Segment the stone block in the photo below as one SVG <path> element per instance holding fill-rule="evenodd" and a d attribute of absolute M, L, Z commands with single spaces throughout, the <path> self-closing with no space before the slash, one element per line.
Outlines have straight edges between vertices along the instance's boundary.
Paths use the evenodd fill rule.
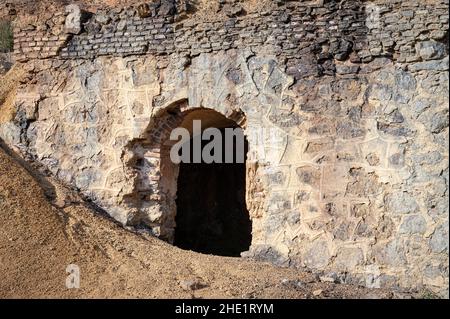
<path fill-rule="evenodd" d="M 416 212 L 419 208 L 415 198 L 410 193 L 403 191 L 399 191 L 389 194 L 385 197 L 385 201 L 386 207 L 391 214 L 410 214 Z"/>
<path fill-rule="evenodd" d="M 432 235 L 430 239 L 429 244 L 431 251 L 438 253 L 446 252 L 448 255 L 449 247 L 449 231 L 448 222 L 445 224 L 438 226 Z"/>
<path fill-rule="evenodd" d="M 446 49 L 444 44 L 439 42 L 433 41 L 427 41 L 423 42 L 419 42 L 416 46 L 416 49 L 420 56 L 423 60 L 436 60 L 441 59 L 445 56 L 446 52 Z"/>
<path fill-rule="evenodd" d="M 318 168 L 311 166 L 304 166 L 296 169 L 296 171 L 298 178 L 300 182 L 301 183 L 310 185 L 316 189 L 320 187 L 320 183 L 321 173 L 320 168 Z"/>
<path fill-rule="evenodd" d="M 349 271 L 353 270 L 364 262 L 364 256 L 362 250 L 359 248 L 342 248 L 337 252 L 335 261 L 334 262 L 334 267 L 340 271 Z"/>
<path fill-rule="evenodd" d="M 421 234 L 425 233 L 426 229 L 426 220 L 420 215 L 408 215 L 403 218 L 403 219 L 399 229 L 399 233 L 402 234 Z"/>

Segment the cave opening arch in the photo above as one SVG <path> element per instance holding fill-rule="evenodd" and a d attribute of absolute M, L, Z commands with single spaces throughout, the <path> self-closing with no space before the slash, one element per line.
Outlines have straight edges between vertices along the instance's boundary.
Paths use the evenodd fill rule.
<path fill-rule="evenodd" d="M 134 163 L 138 177 L 134 186 L 138 192 L 139 206 L 138 222 L 150 227 L 156 236 L 183 249 L 192 250 L 202 253 L 226 256 L 238 256 L 250 248 L 252 240 L 252 221 L 248 208 L 248 179 L 247 154 L 249 146 L 244 130 L 246 119 L 241 111 L 228 112 L 225 116 L 222 112 L 206 108 L 188 108 L 183 103 L 166 109 L 153 118 L 146 132 L 146 136 L 134 150 Z M 177 142 L 169 137 L 174 128 L 183 128 L 193 134 L 193 121 L 200 121 L 202 132 L 212 127 L 223 132 L 228 129 L 241 130 L 245 140 L 244 146 L 245 160 L 241 163 L 236 161 L 237 157 L 233 157 L 233 162 L 205 163 L 202 158 L 200 163 L 174 163 L 170 156 L 170 151 Z M 202 149 L 209 142 L 205 140 L 202 144 Z M 236 139 L 233 139 L 233 149 L 237 144 Z M 225 146 L 225 139 L 221 144 Z M 220 135 L 225 138 L 226 134 Z"/>

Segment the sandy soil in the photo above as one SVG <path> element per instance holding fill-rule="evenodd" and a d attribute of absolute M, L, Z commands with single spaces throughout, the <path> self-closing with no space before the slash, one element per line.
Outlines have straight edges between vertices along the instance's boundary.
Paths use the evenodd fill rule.
<path fill-rule="evenodd" d="M 2 279 L 0 283 L 0 298 L 86 298 L 90 297 L 113 298 L 387 298 L 396 296 L 387 291 L 366 289 L 352 286 L 319 282 L 312 274 L 292 269 L 277 268 L 271 265 L 238 258 L 231 258 L 203 255 L 188 251 L 184 251 L 151 237 L 126 230 L 94 210 L 73 192 L 53 182 L 39 173 L 29 164 L 20 159 L 3 145 L 0 149 L 0 272 Z M 70 264 L 78 264 L 81 274 L 81 289 L 67 289 L 65 285 L 67 273 L 65 268 Z M 198 289 L 186 288 L 186 281 L 194 281 Z"/>

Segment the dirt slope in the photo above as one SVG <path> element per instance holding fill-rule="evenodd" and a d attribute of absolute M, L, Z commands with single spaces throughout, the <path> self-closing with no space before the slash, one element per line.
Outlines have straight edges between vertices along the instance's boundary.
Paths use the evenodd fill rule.
<path fill-rule="evenodd" d="M 267 264 L 253 262 L 237 258 L 227 258 L 203 255 L 178 249 L 156 239 L 133 233 L 124 229 L 92 210 L 68 190 L 50 183 L 26 163 L 10 156 L 0 146 L 0 272 L 2 279 L 0 283 L 0 298 L 96 297 L 115 298 L 123 297 L 154 298 L 238 298 L 243 297 L 272 298 L 312 298 L 314 291 L 323 290 L 319 297 L 349 298 L 368 297 L 392 297 L 391 293 L 379 290 L 371 290 L 343 285 L 313 282 L 314 276 L 291 269 L 280 269 Z M 69 289 L 65 288 L 66 268 L 71 263 L 78 264 L 81 272 L 81 289 Z M 202 289 L 186 290 L 180 282 L 193 280 L 203 285 Z M 299 280 L 303 283 L 300 287 L 294 283 Z"/>

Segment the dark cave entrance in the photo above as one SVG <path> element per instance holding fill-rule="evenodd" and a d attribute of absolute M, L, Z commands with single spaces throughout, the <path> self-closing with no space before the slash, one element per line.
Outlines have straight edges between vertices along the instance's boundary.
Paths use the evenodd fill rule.
<path fill-rule="evenodd" d="M 179 169 L 176 204 L 177 208 L 174 244 L 180 248 L 208 254 L 239 257 L 241 253 L 248 250 L 251 244 L 251 233 L 252 225 L 246 205 L 246 163 L 236 163 L 236 157 L 232 163 L 205 163 L 202 158 L 202 163 L 181 163 Z M 248 150 L 248 144 L 245 139 L 244 149 L 246 155 Z M 225 134 L 222 134 L 222 145 L 225 145 Z M 233 139 L 233 149 L 235 150 L 236 143 Z M 202 149 L 208 142 L 202 142 Z M 218 127 L 224 133 L 224 127 Z"/>

